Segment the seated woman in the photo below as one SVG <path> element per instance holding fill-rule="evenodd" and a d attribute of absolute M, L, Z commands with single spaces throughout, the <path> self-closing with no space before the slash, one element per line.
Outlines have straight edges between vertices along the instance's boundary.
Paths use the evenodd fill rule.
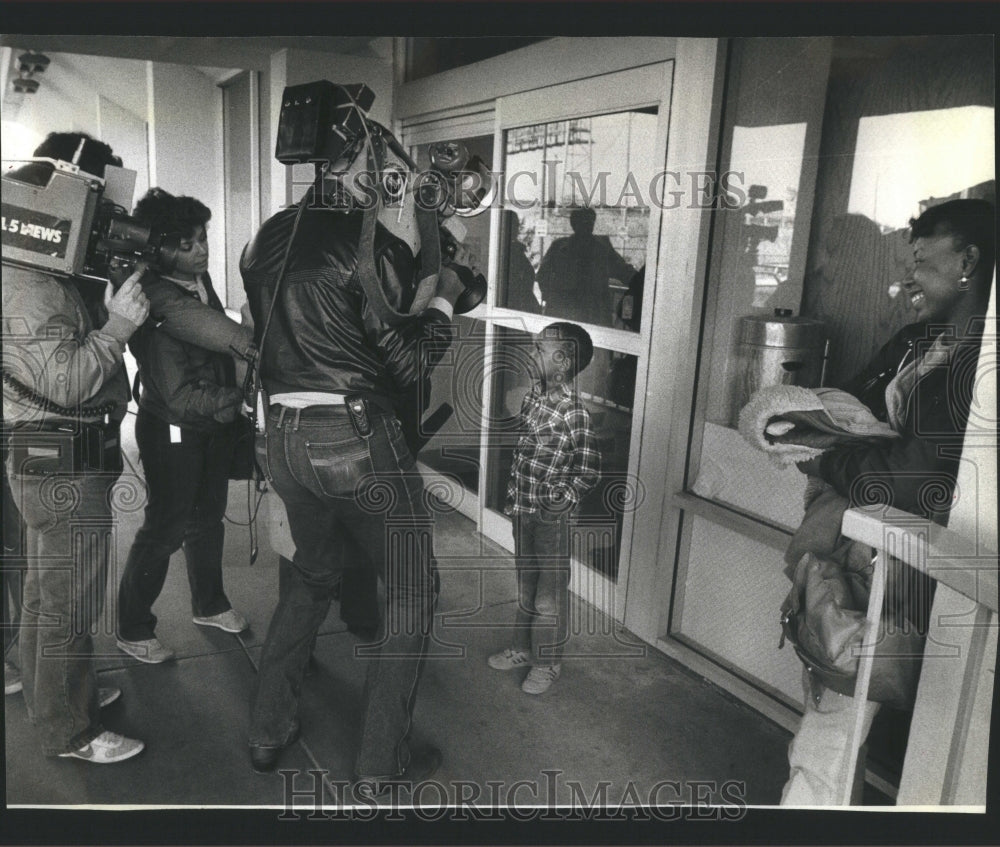
<path fill-rule="evenodd" d="M 844 388 L 867 405 L 880 420 L 888 422 L 900 438 L 831 449 L 818 458 L 799 464 L 800 470 L 829 484 L 849 505 L 880 503 L 944 524 L 950 508 L 972 396 L 973 382 L 994 271 L 995 229 L 993 205 L 983 200 L 952 200 L 930 208 L 910 223 L 915 269 L 903 287 L 919 319 L 893 336 L 863 371 Z M 856 713 L 854 699 L 828 689 L 816 691 L 807 691 L 805 714 L 789 749 L 791 773 L 782 795 L 782 805 L 832 805 L 838 803 L 847 762 L 846 750 Z M 922 635 L 926 633 L 934 584 L 920 573 L 890 562 L 885 597 L 906 608 L 898 609 Z M 865 703 L 864 734 L 868 732 L 879 703 Z"/>
<path fill-rule="evenodd" d="M 160 663 L 174 656 L 155 636 L 156 618 L 151 608 L 162 590 L 171 555 L 183 545 L 192 599 L 193 623 L 236 633 L 248 628 L 247 620 L 231 606 L 223 588 L 222 559 L 229 472 L 235 445 L 243 392 L 236 386 L 234 354 L 249 360 L 253 356 L 252 330 L 227 318 L 207 272 L 208 256 L 206 225 L 212 213 L 195 198 L 175 196 L 155 187 L 139 201 L 133 217 L 160 233 L 180 233 L 183 237 L 174 268 L 151 268 L 141 280 L 150 304 L 150 317 L 133 339 L 132 349 L 138 363 L 141 388 L 135 432 L 148 490 L 145 520 L 134 541 L 120 583 L 118 603 L 118 648 L 145 663 Z"/>

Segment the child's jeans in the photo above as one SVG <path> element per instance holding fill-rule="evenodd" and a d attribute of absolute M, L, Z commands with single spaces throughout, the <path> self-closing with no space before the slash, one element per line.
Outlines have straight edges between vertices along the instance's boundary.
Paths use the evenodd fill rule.
<path fill-rule="evenodd" d="M 533 664 L 542 666 L 559 664 L 568 636 L 568 611 L 570 568 L 569 551 L 569 514 L 532 513 L 513 515 L 516 569 L 518 584 L 518 606 L 515 619 L 515 648 L 531 655 Z"/>

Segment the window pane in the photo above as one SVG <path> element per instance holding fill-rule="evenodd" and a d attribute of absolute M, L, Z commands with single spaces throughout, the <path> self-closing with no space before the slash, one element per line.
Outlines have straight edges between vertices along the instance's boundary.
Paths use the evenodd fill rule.
<path fill-rule="evenodd" d="M 423 411 L 423 426 L 419 434 L 427 441 L 418 454 L 419 460 L 438 472 L 457 478 L 467 490 L 477 494 L 479 481 L 479 458 L 482 427 L 482 396 L 485 323 L 463 316 L 455 316 L 456 337 L 446 357 L 433 371 L 419 406 Z"/>
<path fill-rule="evenodd" d="M 613 578 L 617 577 L 624 512 L 615 506 L 622 501 L 617 495 L 626 485 L 637 357 L 595 348 L 594 359 L 577 381 L 579 394 L 591 417 L 601 456 L 601 480 L 581 504 L 576 520 L 574 547 L 577 556 L 590 567 Z M 518 417 L 522 401 L 532 384 L 527 365 L 535 343 L 531 333 L 499 327 L 489 375 L 492 385 L 492 399 L 489 419 L 487 508 L 503 512 L 514 449 L 518 439 Z"/>
<path fill-rule="evenodd" d="M 826 227 L 814 229 L 802 312 L 823 320 L 828 327 L 831 341 L 828 384 L 841 385 L 852 378 L 896 329 L 917 319 L 906 296 L 899 296 L 902 281 L 913 271 L 912 248 L 909 243 L 908 221 L 930 206 L 956 197 L 994 198 L 994 109 L 982 106 L 965 106 L 868 116 L 858 119 L 846 210 L 835 211 L 828 202 Z M 832 172 L 832 165 L 821 170 L 821 187 Z"/>
<path fill-rule="evenodd" d="M 501 261 L 498 306 L 541 313 L 555 318 L 638 331 L 642 281 L 640 270 L 645 262 L 651 195 L 657 185 L 650 179 L 662 169 L 655 148 L 657 117 L 655 108 L 539 124 L 507 130 L 504 134 L 507 193 L 501 228 Z"/>
<path fill-rule="evenodd" d="M 427 439 L 417 458 L 436 471 L 459 478 L 466 490 L 478 493 L 480 436 L 482 431 L 482 410 L 483 360 L 485 348 L 485 328 L 481 321 L 456 315 L 456 339 L 445 358 L 432 373 L 419 404 L 424 427 L 422 438 Z M 471 217 L 450 219 L 458 231 L 463 233 L 464 263 L 483 271 L 488 264 L 490 215 L 486 213 Z M 479 156 L 485 163 L 492 163 L 493 136 L 460 139 L 472 156 Z M 430 167 L 429 144 L 416 146 L 411 152 L 421 171 Z M 453 411 L 447 417 L 447 407 Z M 434 432 L 427 431 L 428 424 Z"/>

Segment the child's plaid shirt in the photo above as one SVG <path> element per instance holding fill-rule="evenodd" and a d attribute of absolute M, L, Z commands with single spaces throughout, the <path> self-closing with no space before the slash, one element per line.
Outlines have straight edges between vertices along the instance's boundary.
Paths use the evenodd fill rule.
<path fill-rule="evenodd" d="M 600 472 L 600 457 L 588 412 L 572 389 L 565 384 L 555 391 L 542 393 L 537 383 L 522 400 L 518 430 L 520 437 L 514 455 L 507 491 L 505 514 L 535 513 L 541 510 L 559 512 L 576 507 L 590 489 L 597 484 Z"/>

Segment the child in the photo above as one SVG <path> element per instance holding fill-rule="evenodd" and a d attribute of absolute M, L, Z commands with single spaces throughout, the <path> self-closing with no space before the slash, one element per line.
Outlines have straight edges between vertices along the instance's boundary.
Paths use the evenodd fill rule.
<path fill-rule="evenodd" d="M 598 479 L 600 462 L 589 415 L 573 388 L 574 377 L 590 363 L 594 347 L 587 332 L 575 324 L 560 321 L 547 326 L 536 339 L 531 368 L 538 380 L 522 401 L 518 430 L 521 436 L 514 453 L 505 512 L 512 516 L 518 586 L 518 607 L 515 620 L 514 645 L 488 658 L 489 665 L 498 671 L 531 666 L 521 690 L 530 694 L 543 694 L 560 674 L 560 658 L 568 636 L 569 558 L 569 517 Z"/>

